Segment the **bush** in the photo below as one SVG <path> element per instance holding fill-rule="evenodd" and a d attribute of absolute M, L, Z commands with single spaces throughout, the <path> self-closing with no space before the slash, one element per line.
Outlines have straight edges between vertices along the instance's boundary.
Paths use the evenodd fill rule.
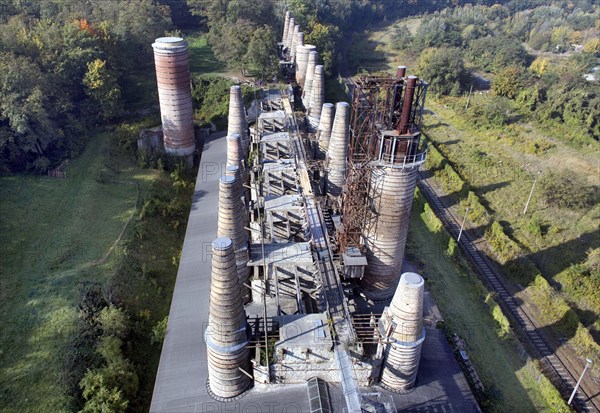
<path fill-rule="evenodd" d="M 109 336 L 113 336 L 121 338 L 125 337 L 129 329 L 129 319 L 123 310 L 118 308 L 111 304 L 101 310 L 98 316 L 98 320 L 103 330 L 103 334 Z"/>
<path fill-rule="evenodd" d="M 502 264 L 517 258 L 522 254 L 521 249 L 513 240 L 506 235 L 501 225 L 497 222 L 493 220 L 492 224 L 485 233 L 485 237 L 497 257 Z"/>
<path fill-rule="evenodd" d="M 484 99 L 483 102 L 474 103 L 469 107 L 468 111 L 477 126 L 486 129 L 503 127 L 508 124 L 511 117 L 512 107 L 505 98 L 493 96 L 491 96 Z"/>
<path fill-rule="evenodd" d="M 434 176 L 440 181 L 442 187 L 446 193 L 451 194 L 455 196 L 462 197 L 463 193 L 467 186 L 460 176 L 456 172 L 448 163 L 445 163 L 443 169 L 434 172 Z"/>
<path fill-rule="evenodd" d="M 152 329 L 151 343 L 155 344 L 156 343 L 161 344 L 164 340 L 166 333 L 168 321 L 168 316 L 165 316 L 165 318 L 157 323 Z"/>
<path fill-rule="evenodd" d="M 443 155 L 439 151 L 434 144 L 430 142 L 428 146 L 428 150 L 427 155 L 425 166 L 427 170 L 437 170 L 442 168 L 447 161 Z"/>
<path fill-rule="evenodd" d="M 441 231 L 443 227 L 441 220 L 437 217 L 431 208 L 428 203 L 425 203 L 423 213 L 422 211 L 421 216 L 428 229 L 432 232 L 436 233 Z"/>
<path fill-rule="evenodd" d="M 506 339 L 510 337 L 510 324 L 499 305 L 494 301 L 492 294 L 486 294 L 485 302 L 490 309 L 491 314 L 498 324 L 498 335 L 502 338 Z"/>
<path fill-rule="evenodd" d="M 494 76 L 491 83 L 491 89 L 493 93 L 499 96 L 503 96 L 508 98 L 513 99 L 518 95 L 524 86 L 525 76 L 525 71 L 522 67 L 510 66 L 503 69 Z"/>
<path fill-rule="evenodd" d="M 487 225 L 489 221 L 490 217 L 487 211 L 480 201 L 476 194 L 472 191 L 468 191 L 467 198 L 461 201 L 461 208 L 464 209 L 469 206 L 468 216 L 468 220 L 476 225 L 481 226 Z"/>

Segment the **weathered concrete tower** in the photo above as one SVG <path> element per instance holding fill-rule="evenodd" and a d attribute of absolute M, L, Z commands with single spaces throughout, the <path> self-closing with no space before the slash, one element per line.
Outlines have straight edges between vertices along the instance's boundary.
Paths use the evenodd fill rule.
<path fill-rule="evenodd" d="M 329 197 L 335 198 L 340 196 L 342 191 L 342 186 L 345 181 L 347 165 L 348 136 L 349 132 L 349 105 L 345 102 L 339 102 L 336 106 L 335 115 L 331 135 L 331 139 L 328 147 L 327 156 L 327 165 L 326 170 L 327 174 L 326 183 L 326 192 Z"/>
<path fill-rule="evenodd" d="M 249 133 L 248 124 L 244 107 L 241 87 L 238 84 L 230 87 L 230 96 L 228 118 L 228 134 L 239 134 L 241 137 L 241 155 L 243 160 L 247 159 L 249 148 Z"/>
<path fill-rule="evenodd" d="M 245 189 L 242 184 L 240 169 L 238 165 L 227 165 L 226 168 L 225 175 L 231 177 L 235 178 L 236 182 L 236 196 L 240 201 L 240 206 L 242 213 L 243 228 L 249 228 L 250 226 L 249 222 L 250 220 L 246 203 L 247 201 L 246 196 Z M 250 234 L 249 230 L 246 230 L 246 236 L 249 241 L 250 238 Z"/>
<path fill-rule="evenodd" d="M 318 62 L 318 51 L 314 50 L 308 53 L 308 61 L 306 70 L 306 74 L 303 86 L 302 97 L 301 95 L 305 107 L 308 106 L 311 95 L 311 90 L 314 77 L 315 68 Z"/>
<path fill-rule="evenodd" d="M 295 62 L 295 59 L 298 46 L 303 45 L 304 33 L 300 31 L 300 27 L 296 24 L 294 27 L 293 35 L 292 38 L 292 42 L 290 50 L 290 57 L 292 62 Z"/>
<path fill-rule="evenodd" d="M 219 193 L 219 202 L 218 217 L 217 236 L 230 238 L 233 242 L 233 246 L 235 253 L 237 273 L 240 281 L 240 286 L 244 303 L 250 302 L 250 290 L 245 286 L 249 283 L 250 271 L 250 267 L 248 267 L 249 256 L 247 235 L 244 229 L 244 220 L 243 216 L 244 212 L 239 195 L 239 183 L 233 176 L 224 176 L 220 178 Z"/>
<path fill-rule="evenodd" d="M 320 121 L 321 112 L 324 101 L 324 69 L 323 65 L 316 65 L 315 68 L 314 75 L 311 87 L 311 95 L 307 114 L 310 129 L 315 132 Z"/>
<path fill-rule="evenodd" d="M 252 374 L 248 344 L 248 327 L 243 306 L 239 280 L 236 269 L 234 246 L 232 240 L 228 238 L 217 238 L 212 245 L 212 267 L 210 285 L 209 324 L 205 334 L 205 339 L 207 346 L 209 386 L 209 390 L 215 398 L 226 400 L 238 396 L 247 390 L 252 384 L 252 379 L 246 374 Z"/>
<path fill-rule="evenodd" d="M 188 59 L 188 43 L 179 37 L 163 37 L 155 40 L 153 46 L 159 97 L 165 151 L 170 154 L 184 157 L 193 154 L 195 150 L 195 139 L 193 117 L 193 110 Z"/>
<path fill-rule="evenodd" d="M 291 53 L 291 48 L 293 41 L 293 34 L 296 26 L 294 17 L 290 17 L 288 28 L 286 44 L 286 47 L 288 48 L 290 55 Z"/>
<path fill-rule="evenodd" d="M 331 136 L 334 117 L 334 105 L 331 103 L 324 103 L 322 108 L 320 121 L 317 130 L 316 137 L 318 141 L 319 146 L 319 150 L 324 154 L 326 154 L 328 150 Z"/>
<path fill-rule="evenodd" d="M 385 300 L 393 295 L 402 266 L 412 204 L 418 172 L 418 168 L 377 167 L 372 169 L 368 197 L 373 201 L 372 206 L 374 213 L 378 218 L 377 222 L 369 228 L 366 238 L 366 252 L 368 263 L 367 271 L 361 283 L 364 293 L 368 298 L 376 300 Z"/>
<path fill-rule="evenodd" d="M 372 216 L 377 217 L 366 229 L 364 235 L 368 265 L 361 286 L 366 297 L 375 300 L 389 299 L 394 293 L 401 271 L 409 225 L 410 216 L 417 179 L 419 166 L 425 161 L 427 151 L 419 148 L 420 128 L 412 121 L 413 101 L 418 78 L 410 75 L 406 80 L 404 97 L 402 101 L 402 109 L 395 130 L 379 131 L 374 144 L 377 166 L 371 169 L 368 196 L 370 200 L 369 206 Z"/>
<path fill-rule="evenodd" d="M 281 41 L 284 47 L 287 47 L 287 43 L 289 27 L 290 19 L 290 12 L 286 10 L 284 22 L 284 27 Z"/>
<path fill-rule="evenodd" d="M 241 135 L 237 133 L 228 134 L 226 138 L 226 157 L 226 165 L 232 165 L 238 167 L 241 181 L 241 186 L 243 189 L 243 184 L 247 182 L 248 178 L 248 171 L 246 165 L 245 158 L 242 151 L 242 146 Z M 244 190 L 244 196 L 246 193 Z"/>
<path fill-rule="evenodd" d="M 297 84 L 302 87 L 304 87 L 306 76 L 307 78 L 307 72 L 309 60 L 309 54 L 314 51 L 316 51 L 316 46 L 312 45 L 302 45 L 297 47 L 296 56 L 296 71 L 295 75 Z"/>
<path fill-rule="evenodd" d="M 381 377 L 381 383 L 392 391 L 401 391 L 410 389 L 415 383 L 419 364 L 422 345 L 425 338 L 425 331 L 423 327 L 423 305 L 424 279 L 418 274 L 410 272 L 402 274 L 390 306 L 386 307 L 380 321 L 380 330 L 387 344 L 380 344 L 383 348 L 384 360 Z"/>

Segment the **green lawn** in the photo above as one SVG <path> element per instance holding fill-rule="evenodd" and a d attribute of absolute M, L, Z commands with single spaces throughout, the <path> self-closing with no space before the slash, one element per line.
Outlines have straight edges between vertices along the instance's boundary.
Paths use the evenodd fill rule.
<path fill-rule="evenodd" d="M 226 71 L 226 65 L 216 59 L 208 43 L 207 36 L 204 34 L 193 35 L 185 39 L 189 42 L 189 60 L 190 72 L 198 74 L 223 73 Z"/>
<path fill-rule="evenodd" d="M 504 412 L 551 412 L 568 411 L 557 391 L 541 373 L 532 360 L 524 361 L 519 356 L 519 346 L 516 341 L 496 319 L 508 324 L 496 307 L 492 312 L 484 300 L 488 294 L 475 274 L 459 259 L 454 259 L 447 255 L 447 238 L 442 231 L 426 214 L 422 214 L 422 201 L 418 199 L 413 208 L 406 254 L 422 264 L 422 273 L 426 279 L 426 287 L 438 305 L 445 320 L 449 333 L 456 333 L 466 341 L 466 349 L 486 389 L 490 403 L 481 405 L 485 411 Z"/>
<path fill-rule="evenodd" d="M 0 178 L 0 267 L 2 330 L 0 338 L 0 412 L 53 412 L 70 411 L 71 407 L 62 378 L 63 362 L 67 348 L 75 332 L 80 283 L 86 279 L 106 284 L 120 261 L 123 251 L 118 245 L 104 262 L 104 258 L 135 209 L 136 185 L 102 184 L 96 181 L 98 171 L 104 167 L 105 149 L 108 145 L 108 134 L 104 133 L 94 137 L 81 157 L 71 163 L 65 180 L 44 177 L 18 176 Z M 140 170 L 124 160 L 120 164 L 119 180 L 153 181 L 156 171 Z"/>

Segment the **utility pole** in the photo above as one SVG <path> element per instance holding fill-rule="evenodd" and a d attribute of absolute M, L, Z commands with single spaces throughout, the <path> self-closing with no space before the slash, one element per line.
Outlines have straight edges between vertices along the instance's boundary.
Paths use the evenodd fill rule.
<path fill-rule="evenodd" d="M 467 217 L 469 209 L 469 207 L 466 207 L 465 214 L 462 222 L 457 240 L 457 243 L 460 242 L 461 237 L 463 232 L 464 227 Z"/>
<path fill-rule="evenodd" d="M 526 203 L 524 208 L 523 215 L 524 215 L 527 213 L 528 207 L 530 203 L 534 190 L 535 186 L 540 175 L 542 171 L 540 170 L 539 169 L 537 175 L 535 175 L 535 178 L 530 192 Z"/>
<path fill-rule="evenodd" d="M 573 400 L 577 390 L 587 370 L 592 364 L 592 360 L 588 358 L 586 358 L 586 364 L 582 373 L 574 388 L 572 393 L 569 399 L 567 404 L 571 406 L 572 400 Z"/>
<path fill-rule="evenodd" d="M 473 85 L 471 85 L 467 100 L 465 107 L 465 110 L 467 110 L 470 103 L 471 96 L 473 88 Z"/>

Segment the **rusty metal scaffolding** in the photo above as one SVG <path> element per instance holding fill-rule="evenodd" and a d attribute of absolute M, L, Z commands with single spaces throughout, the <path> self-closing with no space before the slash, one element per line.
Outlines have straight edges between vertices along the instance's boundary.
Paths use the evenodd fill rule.
<path fill-rule="evenodd" d="M 368 193 L 372 169 L 376 163 L 382 163 L 379 145 L 383 131 L 397 130 L 400 126 L 406 88 L 408 83 L 406 77 L 395 77 L 386 73 L 360 75 L 354 82 L 350 120 L 350 131 L 348 155 L 348 172 L 342 195 L 342 227 L 338 234 L 338 241 L 341 251 L 345 251 L 348 247 L 357 247 L 364 253 L 365 245 L 363 236 L 376 221 L 369 204 Z M 427 83 L 419 79 L 416 86 L 408 118 L 408 130 L 401 133 L 420 135 L 420 126 L 422 118 L 427 87 Z M 406 157 L 412 154 L 405 152 Z"/>

